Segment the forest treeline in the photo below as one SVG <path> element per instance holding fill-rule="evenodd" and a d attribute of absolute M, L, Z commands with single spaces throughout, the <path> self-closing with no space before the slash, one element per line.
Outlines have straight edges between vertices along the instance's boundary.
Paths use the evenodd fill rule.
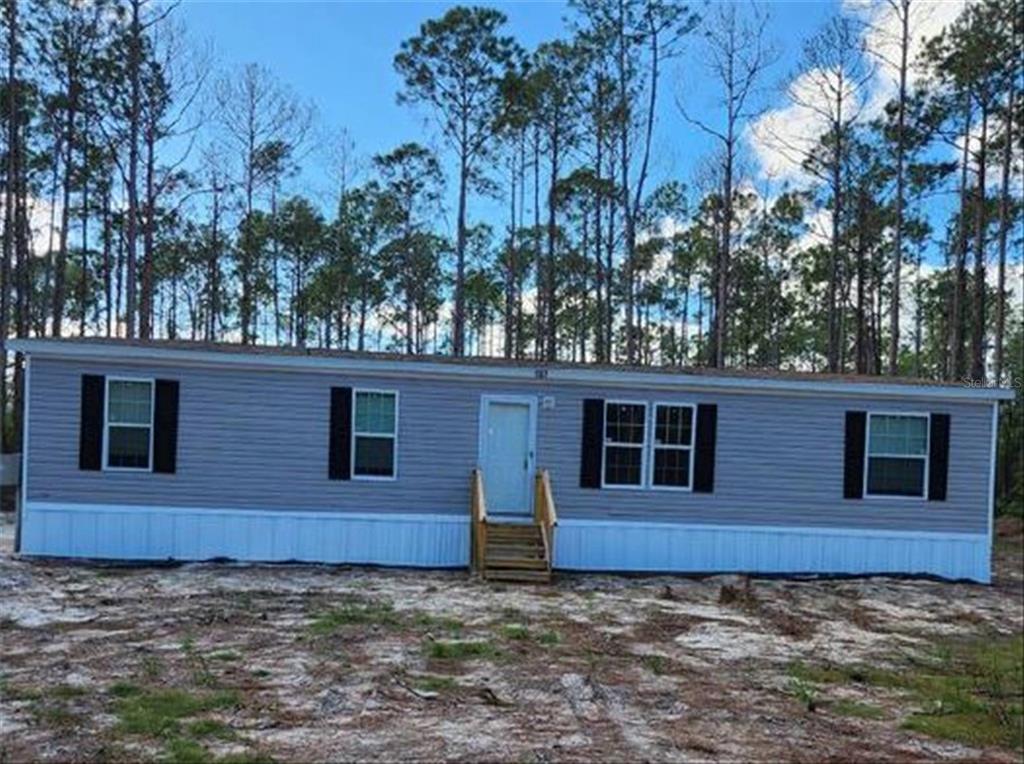
<path fill-rule="evenodd" d="M 504 14 L 488 7 L 451 7 L 394 51 L 400 102 L 430 121 L 424 136 L 365 159 L 342 130 L 326 136 L 312 108 L 260 64 L 224 72 L 186 34 L 177 5 L 153 0 L 2 0 L 2 267 L 0 283 L 0 337 L 104 335 L 621 363 L 786 368 L 1021 385 L 1022 318 L 1012 281 L 1020 278 L 1022 119 L 1021 0 L 974 1 L 939 34 L 920 41 L 925 0 L 878 0 L 890 23 L 872 31 L 863 17 L 839 12 L 804 42 L 793 84 L 782 96 L 821 126 L 810 143 L 761 134 L 801 169 L 809 182 L 766 189 L 752 176 L 749 143 L 775 82 L 779 47 L 768 37 L 767 7 L 728 3 L 689 6 L 675 0 L 571 0 L 562 35 L 529 51 L 509 34 Z M 677 179 L 655 171 L 666 134 L 705 134 L 715 150 Z M 1001 494 L 1020 489 L 1021 405 L 1004 411 Z M 21 359 L 4 355 L 5 449 L 16 449 L 22 377 Z M 681 62 L 701 67 L 703 109 L 677 92 Z M 301 169 L 317 161 L 334 184 L 328 198 L 303 192 Z M 885 108 L 869 108 L 869 92 L 883 68 L 897 84 Z M 676 122 L 667 124 L 662 106 L 675 100 Z"/>

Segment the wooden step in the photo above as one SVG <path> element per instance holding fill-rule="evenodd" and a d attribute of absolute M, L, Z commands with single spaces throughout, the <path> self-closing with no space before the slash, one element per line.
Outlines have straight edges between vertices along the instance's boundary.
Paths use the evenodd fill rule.
<path fill-rule="evenodd" d="M 487 569 L 485 576 L 487 580 L 496 581 L 502 581 L 524 583 L 535 583 L 539 584 L 550 583 L 551 579 L 550 571 L 546 570 L 495 569 Z"/>
<path fill-rule="evenodd" d="M 490 525 L 487 528 L 487 536 L 501 538 L 539 538 L 540 529 L 535 526 L 512 526 Z"/>
<path fill-rule="evenodd" d="M 502 554 L 504 553 L 521 552 L 529 556 L 545 553 L 543 544 L 499 541 L 491 541 L 489 540 L 486 547 L 487 554 L 496 553 Z"/>
<path fill-rule="evenodd" d="M 494 556 L 488 554 L 483 561 L 488 570 L 497 567 L 509 567 L 532 568 L 540 570 L 548 570 L 548 560 L 538 557 L 516 557 Z"/>

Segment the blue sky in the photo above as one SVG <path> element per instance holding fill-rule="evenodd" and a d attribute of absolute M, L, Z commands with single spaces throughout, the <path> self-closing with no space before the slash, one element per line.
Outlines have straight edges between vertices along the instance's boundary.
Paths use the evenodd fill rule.
<path fill-rule="evenodd" d="M 425 113 L 395 102 L 400 83 L 391 63 L 401 41 L 417 33 L 421 21 L 441 15 L 451 3 L 427 2 L 209 2 L 189 0 L 178 11 L 193 37 L 212 42 L 217 67 L 226 71 L 249 62 L 263 63 L 300 96 L 314 102 L 325 129 L 347 128 L 356 143 L 357 152 L 365 158 L 386 150 L 411 139 L 437 146 L 433 128 L 425 122 Z M 712 148 L 705 135 L 683 121 L 674 101 L 678 94 L 689 108 L 707 119 L 715 119 L 708 100 L 712 85 L 695 54 L 670 63 L 660 108 L 653 169 L 655 181 L 671 177 L 688 182 L 698 161 Z M 779 49 L 780 59 L 764 79 L 768 103 L 782 103 L 781 87 L 797 65 L 801 43 L 839 7 L 837 2 L 823 0 L 814 2 L 774 2 L 767 6 L 770 13 L 769 36 Z M 564 2 L 508 2 L 488 4 L 501 9 L 509 18 L 508 30 L 525 47 L 568 34 L 564 18 L 571 11 Z M 314 195 L 328 186 L 315 151 L 309 153 L 294 191 Z M 700 49 L 696 36 L 689 44 L 691 55 Z"/>

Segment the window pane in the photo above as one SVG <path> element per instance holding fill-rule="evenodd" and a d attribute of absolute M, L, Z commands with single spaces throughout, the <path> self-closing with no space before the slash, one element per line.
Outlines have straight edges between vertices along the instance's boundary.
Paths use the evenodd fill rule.
<path fill-rule="evenodd" d="M 605 450 L 605 463 L 604 480 L 606 485 L 641 485 L 641 474 L 642 448 L 607 446 Z"/>
<path fill-rule="evenodd" d="M 645 416 L 645 406 L 635 404 L 621 404 L 609 403 L 606 407 L 606 440 L 611 442 L 643 444 L 644 440 Z"/>
<path fill-rule="evenodd" d="M 108 422 L 113 423 L 138 424 L 150 425 L 151 421 L 151 383 L 147 382 L 118 381 L 112 380 L 109 385 Z"/>
<path fill-rule="evenodd" d="M 870 453 L 902 455 L 925 455 L 927 447 L 927 419 L 923 417 L 891 416 L 873 416 L 870 420 Z"/>
<path fill-rule="evenodd" d="M 692 431 L 692 409 L 688 407 L 670 406 L 657 406 L 656 411 L 656 420 L 655 443 L 663 445 L 691 445 Z"/>
<path fill-rule="evenodd" d="M 908 496 L 924 496 L 924 483 L 925 461 L 921 459 L 871 457 L 869 460 L 867 492 L 873 494 Z"/>
<path fill-rule="evenodd" d="M 150 427 L 126 427 L 110 426 L 108 430 L 108 466 L 147 469 L 149 465 L 149 449 Z"/>
<path fill-rule="evenodd" d="M 357 392 L 356 397 L 355 420 L 355 432 L 394 434 L 395 430 L 395 394 L 389 393 Z"/>
<path fill-rule="evenodd" d="M 355 440 L 355 448 L 354 471 L 356 475 L 387 477 L 394 477 L 394 439 L 388 438 L 357 436 Z"/>
<path fill-rule="evenodd" d="M 654 456 L 653 484 L 657 486 L 688 487 L 689 483 L 690 449 L 655 449 Z"/>

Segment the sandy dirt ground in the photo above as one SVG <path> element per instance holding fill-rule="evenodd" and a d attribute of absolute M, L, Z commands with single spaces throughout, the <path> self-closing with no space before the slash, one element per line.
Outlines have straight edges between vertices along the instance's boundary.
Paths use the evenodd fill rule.
<path fill-rule="evenodd" d="M 905 761 L 963 759 L 1019 762 L 1020 751 L 996 746 L 975 748 L 906 731 L 900 721 L 914 710 L 912 702 L 875 687 L 833 689 L 831 701 L 870 700 L 882 713 L 871 719 L 836 713 L 826 701 L 811 709 L 793 688 L 793 663 L 895 666 L 950 639 L 1020 634 L 1024 622 L 1020 536 L 999 546 L 997 582 L 992 586 L 887 578 L 824 580 L 656 577 L 560 576 L 552 587 L 479 583 L 463 571 L 433 572 L 297 565 L 265 566 L 194 564 L 171 567 L 124 567 L 15 559 L 5 546 L 0 559 L 0 762 L 168 759 L 244 761 L 403 760 L 524 761 Z M 154 731 L 130 715 L 168 692 L 206 700 Z"/>

